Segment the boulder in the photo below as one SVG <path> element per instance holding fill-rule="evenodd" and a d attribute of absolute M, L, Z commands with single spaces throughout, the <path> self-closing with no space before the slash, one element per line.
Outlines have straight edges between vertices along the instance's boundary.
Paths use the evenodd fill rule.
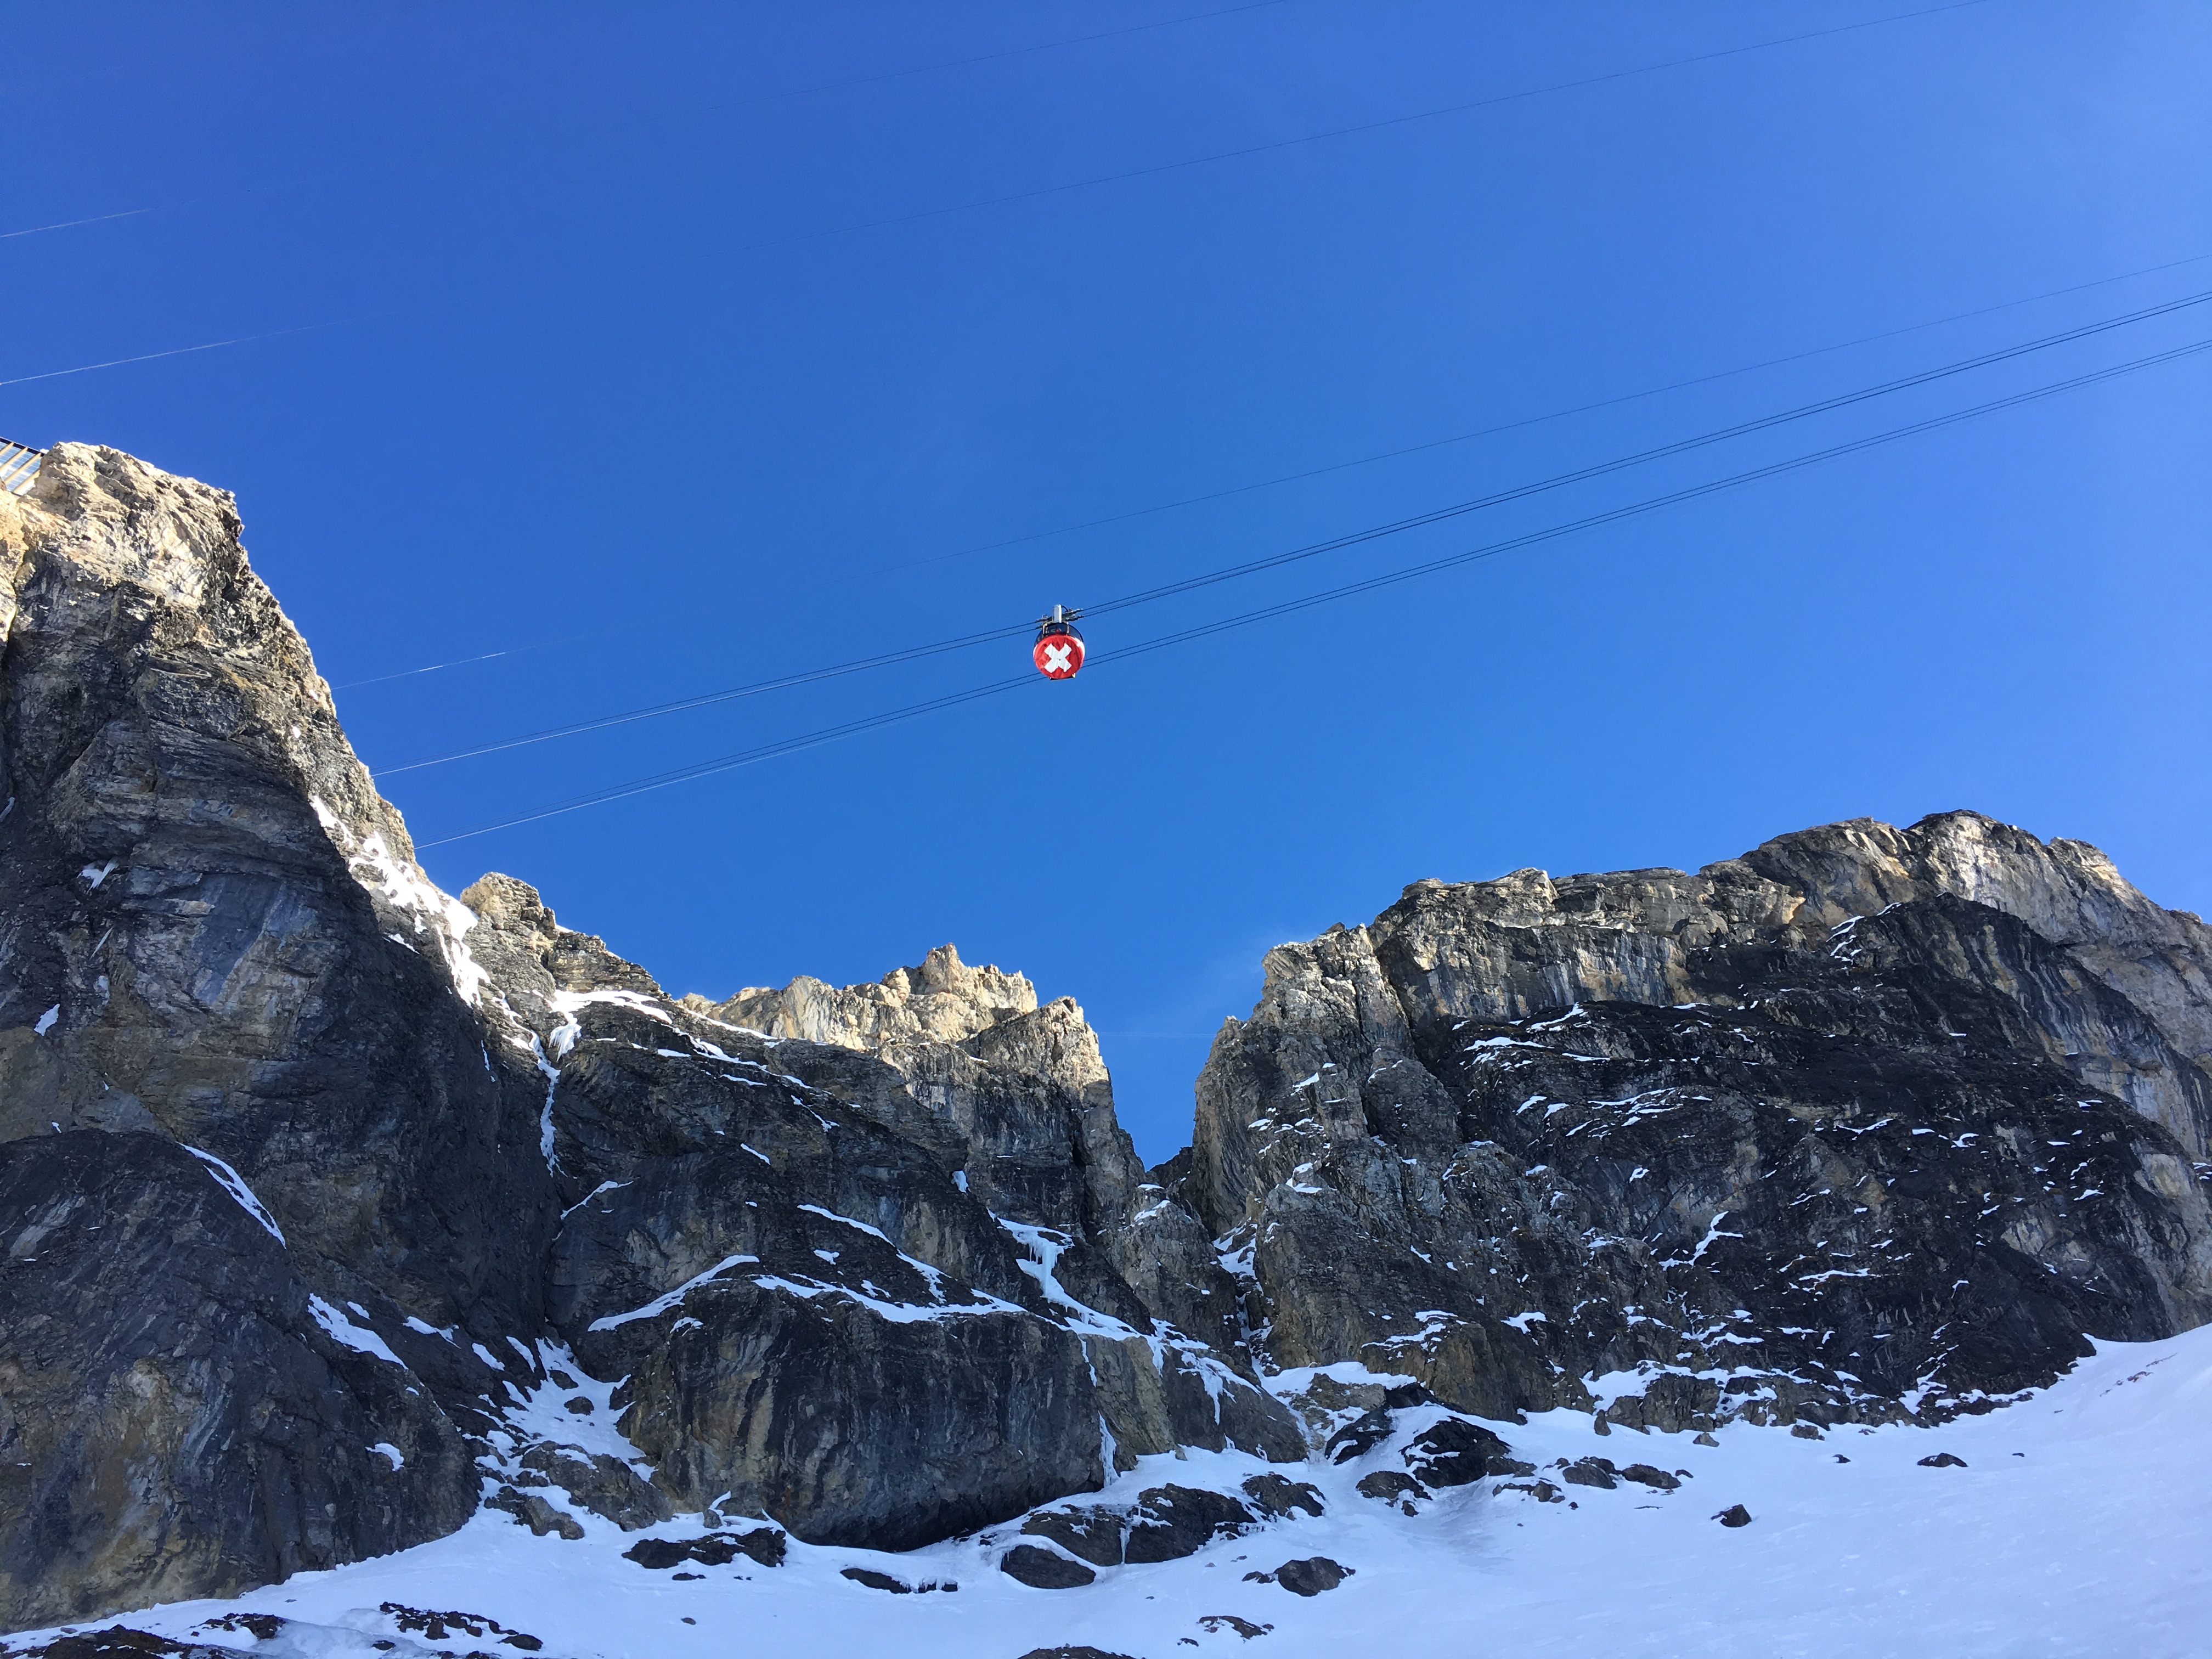
<path fill-rule="evenodd" d="M 1412 1500 L 1425 1500 L 1431 1496 L 1430 1492 L 1411 1476 L 1394 1471 L 1384 1470 L 1370 1473 L 1358 1482 L 1357 1490 L 1363 1496 L 1402 1507 L 1408 1515 L 1415 1513 Z"/>
<path fill-rule="evenodd" d="M 1281 1518 L 1300 1513 L 1318 1518 L 1325 1510 L 1320 1491 L 1310 1482 L 1295 1482 L 1280 1474 L 1269 1473 L 1246 1478 L 1240 1488 L 1257 1511 L 1269 1518 Z"/>
<path fill-rule="evenodd" d="M 1432 1488 L 1468 1484 L 1502 1470 L 1502 1462 L 1508 1459 L 1511 1447 L 1493 1431 L 1459 1418 L 1447 1418 L 1415 1435 L 1401 1453 L 1408 1468 L 1424 1483 Z"/>
<path fill-rule="evenodd" d="M 1358 1459 L 1386 1442 L 1395 1431 L 1389 1410 L 1377 1408 L 1368 1412 L 1330 1436 L 1323 1448 L 1331 1462 L 1340 1464 Z"/>
<path fill-rule="evenodd" d="M 1235 1499 L 1212 1491 L 1171 1484 L 1144 1492 L 1130 1517 L 1122 1558 L 1131 1564 L 1180 1559 L 1195 1553 L 1218 1536 L 1233 1536 L 1255 1522 L 1252 1513 Z"/>
<path fill-rule="evenodd" d="M 1563 1463 L 1560 1468 L 1561 1478 L 1568 1484 L 1607 1490 L 1614 1489 L 1618 1484 L 1619 1472 L 1610 1461 L 1602 1457 L 1589 1456 Z"/>
<path fill-rule="evenodd" d="M 508 1513 L 518 1523 L 527 1527 L 534 1535 L 542 1536 L 550 1533 L 573 1541 L 582 1539 L 586 1534 L 580 1522 L 535 1492 L 526 1493 L 511 1486 L 501 1486 L 485 1503 L 485 1507 Z"/>
<path fill-rule="evenodd" d="M 1341 1565 L 1328 1557 L 1316 1556 L 1286 1562 L 1274 1571 L 1273 1580 L 1294 1594 L 1309 1598 L 1337 1587 L 1357 1570 Z"/>
<path fill-rule="evenodd" d="M 1121 1565 L 1127 1511 L 1118 1509 L 1069 1507 L 1041 1511 L 1026 1518 L 1021 1529 L 1024 1534 L 1048 1539 L 1076 1557 L 1099 1567 Z"/>
<path fill-rule="evenodd" d="M 871 1569 L 858 1567 L 848 1567 L 841 1570 L 841 1577 L 866 1587 L 899 1595 L 912 1594 L 914 1587 L 896 1577 Z"/>
<path fill-rule="evenodd" d="M 787 1551 L 787 1535 L 776 1528 L 763 1527 L 743 1531 L 731 1530 L 711 1532 L 695 1538 L 641 1540 L 623 1553 L 625 1558 L 649 1569 L 664 1570 L 690 1561 L 714 1566 L 727 1565 L 741 1553 L 760 1565 L 772 1567 L 782 1565 Z"/>
<path fill-rule="evenodd" d="M 1019 1545 L 1008 1551 L 1000 1562 L 1000 1571 L 1021 1583 L 1036 1589 L 1053 1589 L 1082 1587 L 1093 1583 L 1097 1575 L 1090 1567 L 1058 1553 L 1032 1545 Z"/>

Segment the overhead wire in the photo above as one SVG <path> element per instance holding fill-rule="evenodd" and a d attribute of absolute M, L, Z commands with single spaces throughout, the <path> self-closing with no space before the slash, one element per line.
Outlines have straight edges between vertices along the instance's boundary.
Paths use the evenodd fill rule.
<path fill-rule="evenodd" d="M 1887 381 L 1346 534 L 1078 607 L 1085 617 L 1106 615 L 1583 483 L 1629 468 L 1810 417 L 2211 302 L 2212 290 L 2205 290 Z M 1032 626 L 1024 622 L 621 712 L 374 770 L 377 777 L 391 776 L 653 719 L 1016 637 Z"/>
<path fill-rule="evenodd" d="M 1948 413 L 1619 507 L 1487 545 L 1370 577 L 1091 657 L 1088 662 L 1109 662 L 1137 656 L 1435 574 L 1506 552 L 1574 534 L 1952 426 L 1967 421 L 2212 350 L 2212 337 Z"/>
<path fill-rule="evenodd" d="M 1085 616 L 1102 615 L 1182 593 L 1569 486 L 1738 437 L 1835 410 L 2212 301 L 2212 289 L 2176 300 L 1800 406 L 1370 528 L 1083 607 Z"/>
<path fill-rule="evenodd" d="M 361 319 L 343 319 L 297 326 L 65 368 L 0 380 L 0 386 L 14 386 L 90 372 L 100 369 L 212 350 L 225 347 L 338 326 L 343 323 Z"/>
<path fill-rule="evenodd" d="M 1086 666 L 1123 661 L 1529 547 L 1616 523 L 2197 355 L 2212 350 L 2212 338 L 2205 338 L 1802 454 L 1517 536 L 1179 630 L 1092 657 Z M 863 732 L 1046 681 L 1026 672 L 556 802 L 535 811 L 416 843 L 425 849 L 540 821 L 817 747 Z"/>
<path fill-rule="evenodd" d="M 155 210 L 149 206 L 137 209 L 119 211 L 0 233 L 0 240 L 8 240 L 61 229 L 102 222 L 138 216 Z"/>
<path fill-rule="evenodd" d="M 1832 343 L 1443 437 L 1111 514 L 1104 517 L 957 549 L 878 568 L 882 572 L 905 570 L 1118 524 L 1425 453 L 1652 398 L 1897 337 L 2212 259 L 2207 252 Z"/>
<path fill-rule="evenodd" d="M 2210 252 L 2161 263 L 1783 356 L 1401 447 L 1084 521 L 875 568 L 875 574 L 900 571 L 1130 521 L 1541 424 L 1798 362 L 2176 269 L 2212 259 Z M 510 647 L 497 652 L 334 684 L 333 690 L 349 690 L 503 657 L 520 655 L 584 638 L 605 636 L 587 633 Z M 671 712 L 694 706 L 689 700 L 667 707 Z M 777 689 L 785 683 L 779 681 L 757 689 Z"/>

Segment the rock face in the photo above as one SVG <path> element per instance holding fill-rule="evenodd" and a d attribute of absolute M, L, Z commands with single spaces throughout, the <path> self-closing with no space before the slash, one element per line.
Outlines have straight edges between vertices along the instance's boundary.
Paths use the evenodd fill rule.
<path fill-rule="evenodd" d="M 726 1010 L 674 999 L 592 938 L 562 929 L 526 884 L 491 875 L 454 901 L 422 875 L 403 825 L 349 750 L 306 647 L 247 564 L 230 497 L 107 450 L 59 445 L 29 499 L 0 498 L 0 1237 L 9 1264 L 0 1285 L 0 1624 L 10 1626 L 237 1589 L 438 1536 L 489 1498 L 538 1531 L 570 1534 L 585 1509 L 633 1526 L 680 1508 L 773 1517 L 807 1540 L 914 1546 L 1100 1485 L 1110 1466 L 1187 1443 L 1300 1458 L 1304 1440 L 1200 1297 L 1195 1331 L 1146 1301 L 1117 1265 L 1153 1192 L 1118 1124 L 1097 1043 L 1072 1002 L 1039 1008 L 1026 981 L 939 951 L 879 987 L 744 994 Z M 535 1408 L 575 1385 L 565 1367 L 627 1382 L 615 1441 L 574 1445 Z M 1201 1228 L 1178 1212 L 1185 1248 L 1219 1276 Z"/>
<path fill-rule="evenodd" d="M 402 827 L 349 752 L 306 649 L 244 560 L 230 498 L 109 452 L 64 445 L 49 455 L 33 498 L 0 505 L 0 1120 L 10 1200 L 0 1211 L 0 1389 L 9 1503 L 0 1512 L 0 1618 L 16 1625 L 238 1587 L 435 1535 L 473 1509 L 477 1474 L 456 1445 L 496 1374 L 459 1343 L 419 1334 L 406 1320 L 490 1340 L 541 1322 L 535 1262 L 558 1208 L 545 1167 L 508 1153 L 532 1139 L 540 1087 L 485 1057 L 464 912 L 421 878 Z M 272 1232 L 240 1206 L 265 1206 Z"/>
<path fill-rule="evenodd" d="M 2199 1176 L 2212 1136 L 2212 935 L 2134 892 L 2094 849 L 1954 813 L 1902 830 L 1862 822 L 1790 836 L 1707 870 L 1415 886 L 1375 924 L 1275 951 L 1255 1015 L 1224 1028 L 1200 1082 L 1194 1146 L 1148 1173 L 1115 1120 L 1109 1078 L 1079 1007 L 942 947 L 878 983 L 677 998 L 501 874 L 446 896 L 349 747 L 305 647 L 247 564 L 230 497 L 107 450 L 58 446 L 28 499 L 0 501 L 0 1628 L 239 1589 L 431 1539 L 487 1506 L 561 1545 L 595 1515 L 629 1530 L 696 1513 L 697 1539 L 641 1540 L 637 1563 L 781 1561 L 785 1540 L 902 1548 L 1014 1520 L 1005 1570 L 1037 1586 L 1073 1585 L 1321 1510 L 1293 1471 L 1080 1502 L 1145 1455 L 1233 1447 L 1279 1464 L 1399 1455 L 1358 1489 L 1401 1508 L 1527 1465 L 1470 1418 L 1567 1404 L 1638 1428 L 1944 1416 L 2047 1380 L 2095 1336 L 2154 1337 L 2212 1316 L 2212 1228 Z M 1656 1465 L 1590 1461 L 1563 1480 L 1671 1480 Z M 1335 1583 L 1320 1557 L 1279 1571 L 1303 1595 Z"/>
<path fill-rule="evenodd" d="M 1418 883 L 1374 924 L 1275 950 L 1255 1016 L 1223 1029 L 1199 1083 L 1196 1143 L 1164 1171 L 1245 1278 L 1244 1317 L 1255 1350 L 1285 1368 L 1357 1358 L 1483 1416 L 1570 1405 L 1630 1425 L 1702 1428 L 1725 1416 L 1816 1423 L 1953 1413 L 2048 1381 L 2100 1337 L 2152 1339 L 2212 1316 L 2212 1228 L 2201 1179 L 2208 1125 L 2203 1024 L 2212 935 L 2195 917 L 2153 907 L 2081 843 L 2045 844 L 1976 814 L 1948 813 L 1903 830 L 1863 821 L 1788 836 L 1692 875 L 1662 869 L 1553 880 L 1533 869 L 1482 884 Z"/>
<path fill-rule="evenodd" d="M 0 1516 L 7 1516 L 7 1607 L 16 1623 L 58 1622 L 126 1595 L 143 1602 L 243 1589 L 335 1560 L 381 1553 L 460 1523 L 476 1507 L 471 1454 L 453 1425 L 348 1310 L 316 1297 L 271 1228 L 236 1202 L 199 1158 L 159 1133 L 70 1130 L 0 1146 Z"/>

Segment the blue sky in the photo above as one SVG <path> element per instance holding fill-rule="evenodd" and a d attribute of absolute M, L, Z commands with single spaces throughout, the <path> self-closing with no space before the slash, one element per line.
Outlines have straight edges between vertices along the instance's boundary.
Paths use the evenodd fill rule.
<path fill-rule="evenodd" d="M 376 767 L 978 631 L 1341 535 L 2212 289 L 2212 10 L 2186 0 L 1498 5 L 1406 0 L 1098 0 L 1085 4 L 82 6 L 13 11 L 4 230 L 127 214 L 0 240 L 0 434 L 106 442 L 237 491 L 255 564 L 311 641 L 361 754 Z M 2188 358 L 1747 487 L 1117 665 L 1115 648 L 2212 337 L 2209 305 L 1104 619 L 1087 671 L 702 781 L 425 850 L 449 889 L 501 868 L 679 991 L 877 976 L 945 939 L 1081 1001 L 1101 1032 L 1125 1120 L 1153 1159 L 1188 1138 L 1190 1084 L 1219 1018 L 1250 1007 L 1267 945 L 1372 916 L 1413 879 L 1705 863 L 1805 824 L 1966 806 L 2105 847 L 2160 902 L 2209 911 L 2212 356 Z M 1022 672 L 1017 639 L 385 779 L 421 840 Z M 35 380 L 78 365 L 259 334 L 220 349 Z"/>

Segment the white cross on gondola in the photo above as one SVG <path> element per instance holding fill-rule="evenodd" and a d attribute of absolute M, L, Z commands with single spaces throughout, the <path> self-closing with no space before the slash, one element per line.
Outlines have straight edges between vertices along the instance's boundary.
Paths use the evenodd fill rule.
<path fill-rule="evenodd" d="M 1081 633 L 1074 624 L 1077 613 L 1056 604 L 1050 615 L 1039 619 L 1032 657 L 1039 672 L 1049 679 L 1072 680 L 1083 668 L 1085 649 Z"/>

